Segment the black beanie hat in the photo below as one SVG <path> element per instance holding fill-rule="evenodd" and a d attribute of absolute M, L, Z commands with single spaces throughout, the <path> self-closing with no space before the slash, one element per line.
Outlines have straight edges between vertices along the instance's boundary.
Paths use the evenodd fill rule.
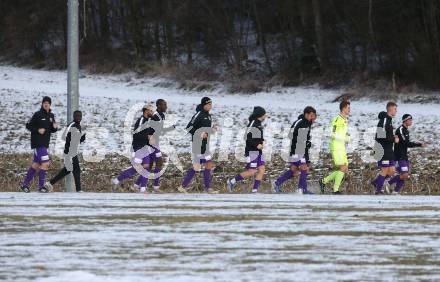
<path fill-rule="evenodd" d="M 47 96 L 44 96 L 42 100 L 42 104 L 45 102 L 49 102 L 47 103 L 51 104 L 51 98 Z"/>
<path fill-rule="evenodd" d="M 201 105 L 204 106 L 210 103 L 212 103 L 212 100 L 208 97 L 203 97 L 201 100 Z"/>
<path fill-rule="evenodd" d="M 253 110 L 252 117 L 253 115 L 254 119 L 259 118 L 265 115 L 266 113 L 265 109 L 259 106 L 255 106 Z"/>
<path fill-rule="evenodd" d="M 402 117 L 402 122 L 406 122 L 404 121 L 414 118 L 409 114 L 404 114 Z"/>

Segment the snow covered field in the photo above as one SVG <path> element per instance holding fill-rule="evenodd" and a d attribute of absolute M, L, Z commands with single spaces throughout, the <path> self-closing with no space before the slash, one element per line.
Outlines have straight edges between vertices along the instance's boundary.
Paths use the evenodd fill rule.
<path fill-rule="evenodd" d="M 440 210 L 438 197 L 311 196 L 279 195 L 196 195 L 82 194 L 40 194 L 0 193 L 0 280 L 15 281 L 93 281 L 280 281 L 380 281 L 438 281 L 440 277 Z"/>
<path fill-rule="evenodd" d="M 124 144 L 130 145 L 130 135 L 124 136 L 124 124 L 129 129 L 142 104 L 161 98 L 169 101 L 169 124 L 176 124 L 178 128 L 163 140 L 163 149 L 167 152 L 170 147 L 175 148 L 176 152 L 189 152 L 189 137 L 182 132 L 201 97 L 207 95 L 213 98 L 214 106 L 214 120 L 220 128 L 214 145 L 222 145 L 224 155 L 235 152 L 239 156 L 243 155 L 235 149 L 240 147 L 239 129 L 243 129 L 247 122 L 247 118 L 255 105 L 265 106 L 271 117 L 266 123 L 266 140 L 274 145 L 266 147 L 267 156 L 289 146 L 288 142 L 281 142 L 292 124 L 305 106 L 312 105 L 317 108 L 319 117 L 313 133 L 314 153 L 318 153 L 320 148 L 326 149 L 327 138 L 323 137 L 331 120 L 338 112 L 338 104 L 331 102 L 341 91 L 321 90 L 315 87 L 307 88 L 282 88 L 251 95 L 238 95 L 226 93 L 220 89 L 215 92 L 197 92 L 178 90 L 168 81 L 158 78 L 147 79 L 131 74 L 123 75 L 83 75 L 80 79 L 80 107 L 84 112 L 84 124 L 87 125 L 88 140 L 84 146 L 84 152 L 88 155 L 97 154 L 103 156 L 109 153 L 123 154 L 125 149 Z M 25 128 L 24 124 L 39 107 L 42 96 L 49 95 L 53 100 L 53 111 L 65 126 L 66 106 L 66 76 L 64 72 L 56 71 L 30 70 L 7 66 L 0 66 L 0 117 L 2 121 L 0 128 L 0 153 L 23 152 L 30 152 L 29 135 Z M 402 113 L 412 113 L 415 118 L 415 125 L 412 131 L 413 138 L 424 141 L 430 146 L 427 150 L 439 148 L 440 142 L 440 106 L 436 104 L 400 104 L 398 117 L 395 122 L 396 127 Z M 384 110 L 384 103 L 364 100 L 352 103 L 353 113 L 351 118 L 352 142 L 350 151 L 364 150 L 369 154 L 377 119 L 378 112 Z M 52 152 L 57 147 L 59 155 L 63 144 L 58 137 L 53 140 Z M 86 156 L 86 160 L 100 161 L 99 157 L 94 159 Z M 131 112 L 134 116 L 129 116 L 130 108 L 138 104 Z M 318 155 L 314 154 L 315 161 Z"/>

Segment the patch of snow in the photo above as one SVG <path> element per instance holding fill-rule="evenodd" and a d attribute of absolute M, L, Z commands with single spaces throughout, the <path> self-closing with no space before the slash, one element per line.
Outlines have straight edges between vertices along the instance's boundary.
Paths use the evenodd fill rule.
<path fill-rule="evenodd" d="M 440 253 L 439 197 L 369 196 L 311 196 L 258 194 L 254 195 L 100 194 L 87 193 L 79 194 L 54 193 L 46 194 L 0 193 L 0 276 L 6 280 L 23 281 L 168 281 L 279 281 L 394 280 L 417 281 L 440 279 L 438 264 Z"/>

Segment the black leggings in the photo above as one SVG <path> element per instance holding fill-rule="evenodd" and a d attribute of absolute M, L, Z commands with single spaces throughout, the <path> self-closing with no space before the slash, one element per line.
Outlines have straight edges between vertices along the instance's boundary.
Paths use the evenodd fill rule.
<path fill-rule="evenodd" d="M 80 174 L 80 168 L 79 163 L 78 156 L 76 156 L 72 158 L 73 170 L 74 182 L 75 180 L 76 191 L 81 191 Z M 70 173 L 69 170 L 68 172 L 65 166 L 64 168 L 60 170 L 58 174 L 49 181 L 53 185 L 62 179 Z"/>

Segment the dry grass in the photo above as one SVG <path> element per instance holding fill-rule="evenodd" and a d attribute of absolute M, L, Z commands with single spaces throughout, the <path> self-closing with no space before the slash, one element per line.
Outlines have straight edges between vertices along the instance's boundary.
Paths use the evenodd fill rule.
<path fill-rule="evenodd" d="M 82 162 L 82 185 L 84 190 L 90 192 L 107 192 L 111 190 L 110 180 L 130 165 L 128 159 L 115 155 L 113 155 L 98 163 Z M 31 160 L 31 154 L 1 154 L 0 159 L 0 191 L 17 191 L 19 184 L 24 177 Z M 440 180 L 434 175 L 438 175 L 440 168 L 423 163 L 423 168 L 420 162 L 415 161 L 413 165 L 414 178 L 408 181 L 403 189 L 404 193 L 423 195 L 440 195 Z M 342 190 L 350 194 L 370 194 L 374 191 L 369 183 L 377 173 L 375 164 L 364 164 L 355 156 L 350 166 L 350 172 L 344 182 Z M 244 164 L 239 162 L 217 162 L 213 175 L 212 187 L 226 193 L 226 180 L 244 169 Z M 270 183 L 286 169 L 285 162 L 278 156 L 274 156 L 271 162 L 267 164 L 266 175 L 261 188 L 261 192 L 271 192 Z M 171 164 L 161 180 L 161 188 L 166 192 L 175 192 L 184 174 Z M 312 190 L 317 190 L 318 179 L 330 171 L 331 166 L 316 164 L 309 178 L 309 184 Z M 249 179 L 237 185 L 236 193 L 250 193 L 253 179 Z M 191 185 L 193 192 L 203 192 L 203 178 L 201 174 L 196 176 Z M 48 173 L 48 177 L 53 177 L 62 166 L 62 161 L 55 157 Z M 293 180 L 286 183 L 283 187 L 283 192 L 293 192 L 297 184 L 297 177 Z M 126 192 L 130 191 L 131 186 L 136 178 L 134 178 L 123 183 L 120 190 Z M 182 158 L 187 170 L 190 164 L 190 156 L 185 154 Z M 63 182 L 54 186 L 55 191 L 62 191 L 64 187 Z M 322 164 L 331 164 L 327 156 L 323 156 Z M 35 188 L 37 176 L 31 186 Z"/>

